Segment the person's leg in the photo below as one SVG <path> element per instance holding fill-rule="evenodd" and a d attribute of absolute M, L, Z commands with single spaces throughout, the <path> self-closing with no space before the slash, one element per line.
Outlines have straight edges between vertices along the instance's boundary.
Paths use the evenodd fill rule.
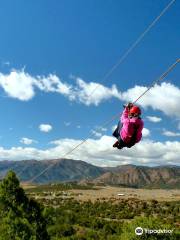
<path fill-rule="evenodd" d="M 118 142 L 119 144 L 117 146 L 118 149 L 121 149 L 125 147 L 126 145 L 122 139 L 120 138 L 122 137 L 119 137 Z"/>
<path fill-rule="evenodd" d="M 113 145 L 114 149 L 116 147 L 119 149 L 123 148 L 124 146 L 123 142 L 120 135 L 120 131 L 122 127 L 122 124 L 119 120 L 117 127 L 113 133 L 112 135 L 118 139 L 118 141 L 116 141 Z"/>
<path fill-rule="evenodd" d="M 112 135 L 116 138 L 118 138 L 119 137 L 118 126 L 113 133 Z"/>
<path fill-rule="evenodd" d="M 116 141 L 113 145 L 114 148 L 122 149 L 122 148 L 126 147 L 126 145 L 123 140 L 122 140 L 120 136 L 119 135 L 118 141 Z"/>
<path fill-rule="evenodd" d="M 113 145 L 114 148 L 118 147 L 119 143 L 117 140 Z"/>
<path fill-rule="evenodd" d="M 113 133 L 112 135 L 118 139 L 120 135 L 120 131 L 122 127 L 122 125 L 120 121 L 119 120 L 117 127 Z"/>

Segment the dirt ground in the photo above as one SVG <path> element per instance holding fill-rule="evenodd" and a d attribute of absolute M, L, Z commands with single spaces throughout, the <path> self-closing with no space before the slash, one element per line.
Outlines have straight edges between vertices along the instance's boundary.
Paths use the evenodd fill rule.
<path fill-rule="evenodd" d="M 110 187 L 106 186 L 108 187 L 101 187 L 100 189 L 96 190 L 70 190 L 69 192 L 73 193 L 74 198 L 77 200 L 85 201 L 89 200 L 94 201 L 98 199 L 107 199 L 105 200 L 112 199 L 120 199 L 135 198 L 143 200 L 150 200 L 154 199 L 160 201 L 180 201 L 180 190 L 173 190 L 153 189 L 152 190 L 146 189 L 138 189 L 128 188 Z M 120 196 L 117 195 L 120 194 Z"/>

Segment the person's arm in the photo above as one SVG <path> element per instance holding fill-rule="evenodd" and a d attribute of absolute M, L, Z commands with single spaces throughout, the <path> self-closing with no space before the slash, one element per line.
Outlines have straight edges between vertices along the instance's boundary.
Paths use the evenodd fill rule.
<path fill-rule="evenodd" d="M 123 123 L 127 120 L 125 119 L 128 119 L 128 114 L 129 110 L 128 107 L 125 107 L 125 108 L 121 116 L 121 123 Z"/>
<path fill-rule="evenodd" d="M 123 107 L 125 107 L 123 112 L 121 116 L 121 123 L 123 123 L 128 119 L 128 115 L 130 108 L 134 105 L 131 103 L 129 103 L 125 106 Z"/>

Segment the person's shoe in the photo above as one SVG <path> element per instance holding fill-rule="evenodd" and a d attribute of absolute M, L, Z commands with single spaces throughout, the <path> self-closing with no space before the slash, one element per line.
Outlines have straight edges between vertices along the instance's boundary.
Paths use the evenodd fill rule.
<path fill-rule="evenodd" d="M 122 149 L 124 147 L 120 146 L 120 145 L 119 143 L 117 147 L 118 149 Z"/>
<path fill-rule="evenodd" d="M 119 143 L 117 140 L 113 145 L 114 149 L 115 148 L 117 147 L 118 149 Z"/>

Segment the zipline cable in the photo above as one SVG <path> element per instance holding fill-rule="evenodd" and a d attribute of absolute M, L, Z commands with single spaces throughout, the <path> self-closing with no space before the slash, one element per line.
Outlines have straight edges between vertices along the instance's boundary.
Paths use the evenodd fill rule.
<path fill-rule="evenodd" d="M 119 65 L 123 63 L 123 62 L 128 56 L 136 47 L 141 41 L 145 36 L 152 28 L 158 21 L 166 12 L 176 0 L 172 0 L 160 13 L 152 22 L 145 30 L 144 32 L 140 34 L 140 35 L 135 41 L 125 52 L 113 67 L 106 73 L 102 79 L 101 83 L 105 82 L 110 76 L 119 66 Z M 96 90 L 101 86 L 97 85 L 88 96 L 88 98 L 92 96 Z"/>
<path fill-rule="evenodd" d="M 154 81 L 152 83 L 137 99 L 133 101 L 133 105 L 135 103 L 142 97 L 152 88 L 153 88 L 155 84 L 156 84 L 160 81 L 161 81 L 175 68 L 178 63 L 180 63 L 180 59 L 176 59 L 178 60 L 170 66 L 163 74 Z M 94 135 L 92 132 L 87 138 L 83 140 L 73 148 L 64 155 L 61 157 L 64 158 L 71 153 L 80 146 L 86 142 L 87 142 L 90 137 Z M 56 163 L 56 162 L 52 164 L 51 164 L 41 172 L 37 175 L 28 181 L 28 182 L 32 182 L 43 174 L 48 170 L 53 167 Z M 103 129 L 102 128 L 107 126 L 108 125 L 113 121 L 119 116 L 119 114 L 115 114 L 111 119 L 107 121 L 99 127 L 99 129 Z"/>
<path fill-rule="evenodd" d="M 165 72 L 157 79 L 147 88 L 147 90 L 142 93 L 133 103 L 133 104 L 137 102 L 142 96 L 146 94 L 146 92 L 148 92 L 154 85 L 160 81 L 161 81 L 167 76 L 169 72 L 173 70 L 174 67 L 175 69 L 175 67 L 180 61 L 180 59 L 177 59 L 175 63 L 170 66 L 166 72 Z"/>
<path fill-rule="evenodd" d="M 140 35 L 135 41 L 127 50 L 113 67 L 106 73 L 101 82 L 102 83 L 107 80 L 107 79 L 128 56 L 135 48 L 141 41 L 144 37 L 152 28 L 158 21 L 166 12 L 176 0 L 171 0 L 167 5 L 160 13 L 152 22 L 145 30 L 144 32 L 140 34 Z M 97 85 L 88 96 L 89 99 L 99 87 L 99 85 Z M 75 149 L 79 147 L 81 145 L 87 141 L 87 139 L 85 139 L 75 147 Z M 49 165 L 43 172 L 43 173 L 47 171 L 50 167 L 52 165 Z M 69 153 L 64 155 L 66 156 L 70 154 L 72 151 L 72 150 L 68 152 Z M 19 173 L 21 174 L 24 170 L 24 169 Z M 92 136 L 93 134 L 89 135 Z M 38 175 L 37 176 L 38 178 Z"/>

